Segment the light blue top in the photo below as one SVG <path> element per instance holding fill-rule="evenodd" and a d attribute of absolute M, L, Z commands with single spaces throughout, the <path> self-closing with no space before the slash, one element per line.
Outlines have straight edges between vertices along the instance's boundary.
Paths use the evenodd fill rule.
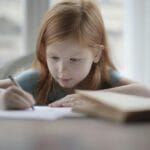
<path fill-rule="evenodd" d="M 20 85 L 24 90 L 28 92 L 34 96 L 34 92 L 37 86 L 39 78 L 39 73 L 38 71 L 33 69 L 28 69 L 30 70 L 27 70 L 21 73 L 15 77 L 15 79 Z M 48 100 L 51 102 L 55 101 L 67 95 L 68 94 L 64 92 L 63 89 L 62 89 L 58 86 L 57 86 L 55 91 L 54 91 L 50 93 L 49 92 Z M 117 84 L 117 83 L 121 78 L 120 74 L 116 71 L 112 70 L 111 72 L 110 70 L 110 77 L 111 85 L 114 86 Z"/>

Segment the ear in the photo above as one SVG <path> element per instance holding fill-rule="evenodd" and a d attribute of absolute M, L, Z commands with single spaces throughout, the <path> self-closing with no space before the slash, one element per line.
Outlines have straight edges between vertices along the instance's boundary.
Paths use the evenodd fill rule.
<path fill-rule="evenodd" d="M 104 51 L 104 47 L 105 46 L 101 45 L 99 46 L 95 49 L 94 58 L 93 62 L 96 63 L 99 61 L 102 55 L 103 49 Z"/>

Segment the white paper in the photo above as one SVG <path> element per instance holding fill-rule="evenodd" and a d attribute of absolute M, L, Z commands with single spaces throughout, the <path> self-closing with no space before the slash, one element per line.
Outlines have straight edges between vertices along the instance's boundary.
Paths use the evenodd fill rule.
<path fill-rule="evenodd" d="M 82 114 L 74 112 L 72 112 L 71 108 L 67 107 L 56 107 L 40 106 L 34 106 L 35 110 L 30 109 L 24 110 L 0 110 L 0 118 L 13 119 L 28 119 L 45 120 L 53 120 L 64 117 L 79 117 L 83 116 Z"/>

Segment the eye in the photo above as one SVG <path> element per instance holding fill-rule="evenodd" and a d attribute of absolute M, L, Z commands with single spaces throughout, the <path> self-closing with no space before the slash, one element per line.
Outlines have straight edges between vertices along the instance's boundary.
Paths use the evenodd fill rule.
<path fill-rule="evenodd" d="M 70 61 L 73 62 L 78 62 L 82 59 L 76 58 L 71 58 Z"/>
<path fill-rule="evenodd" d="M 59 60 L 59 57 L 55 56 L 53 56 L 49 58 L 51 58 L 51 59 L 56 61 Z"/>

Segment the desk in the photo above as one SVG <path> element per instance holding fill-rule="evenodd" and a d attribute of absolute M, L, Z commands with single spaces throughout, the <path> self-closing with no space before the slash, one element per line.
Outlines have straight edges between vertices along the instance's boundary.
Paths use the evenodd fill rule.
<path fill-rule="evenodd" d="M 0 150 L 150 150 L 150 123 L 126 124 L 121 124 L 107 121 L 98 119 L 100 120 L 89 118 L 77 118 L 73 119 L 63 119 L 51 121 L 15 120 L 10 120 L 0 119 Z"/>

